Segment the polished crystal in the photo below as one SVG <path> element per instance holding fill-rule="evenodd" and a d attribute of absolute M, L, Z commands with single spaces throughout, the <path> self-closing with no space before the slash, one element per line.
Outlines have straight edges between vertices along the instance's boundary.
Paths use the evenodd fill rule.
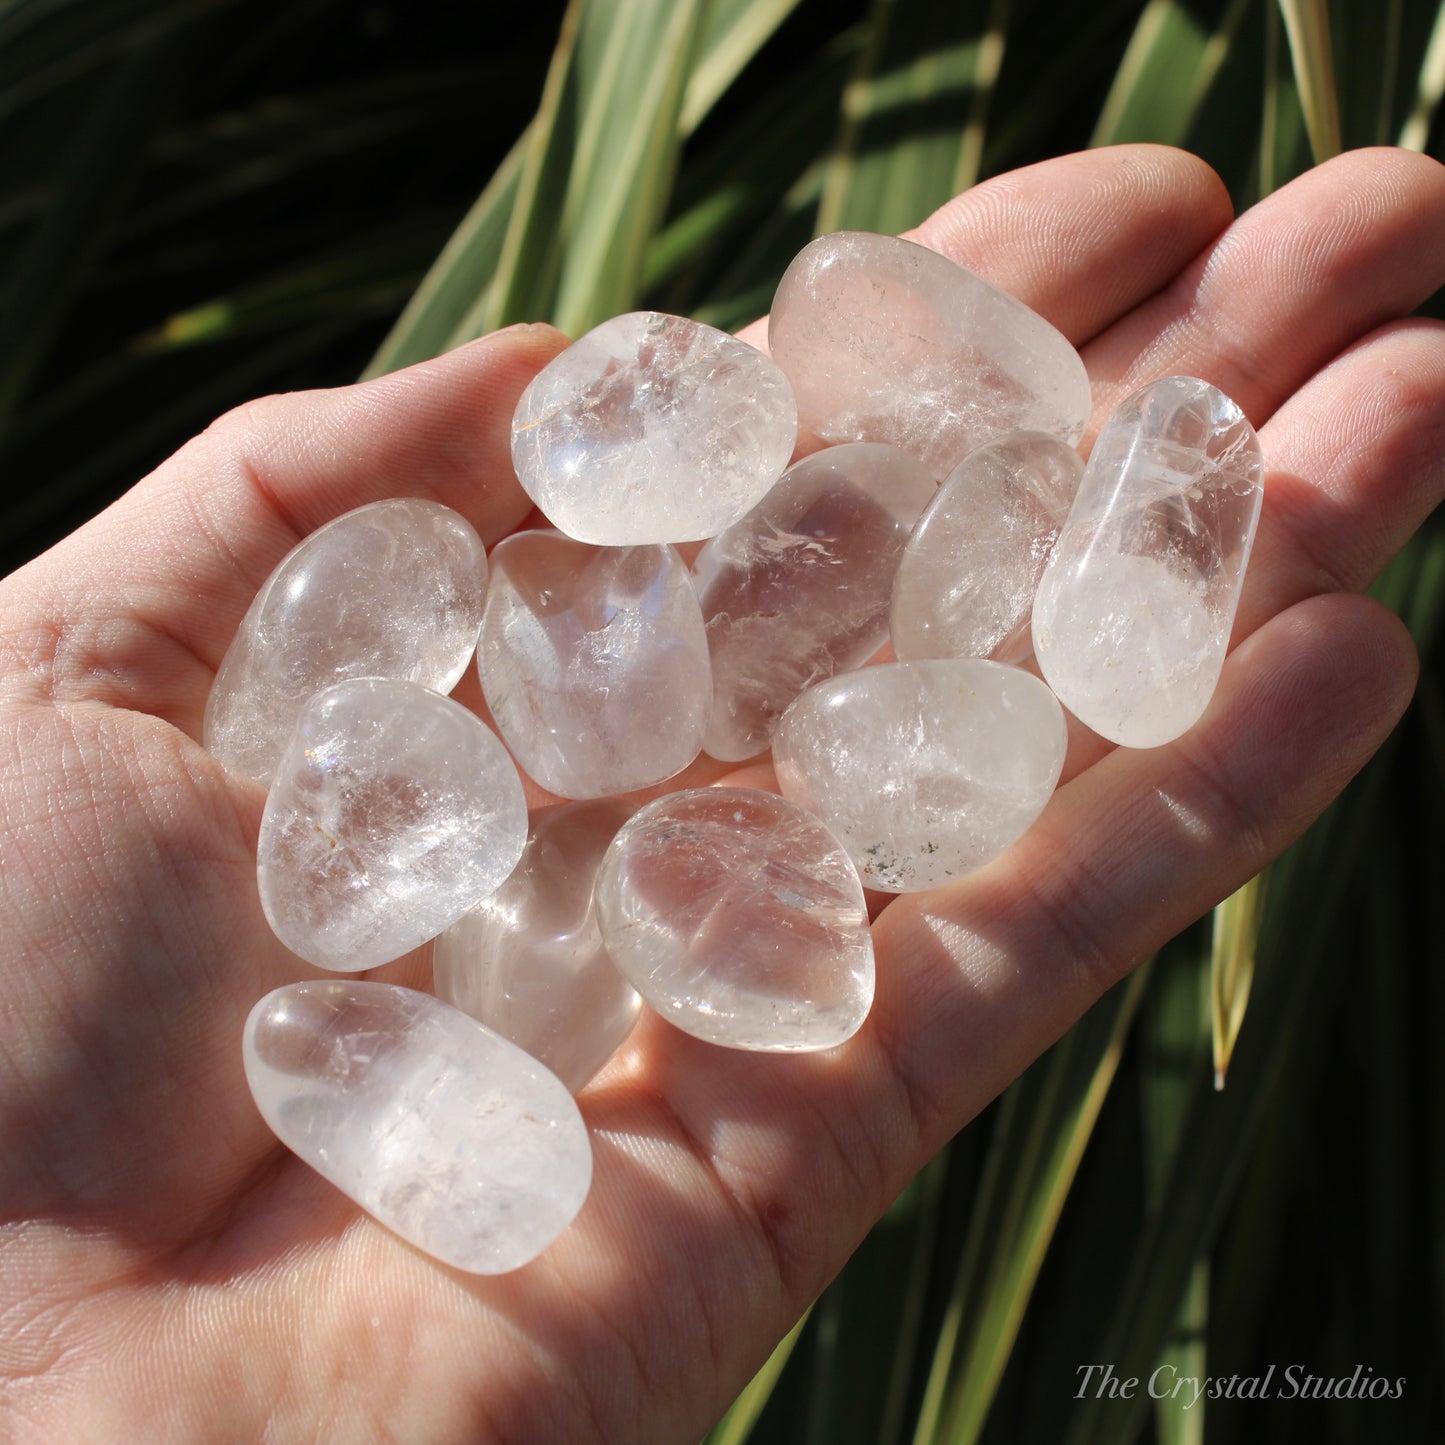
<path fill-rule="evenodd" d="M 594 547 L 547 529 L 516 534 L 495 548 L 478 658 L 481 681 L 492 716 L 521 767 L 543 787 L 564 798 L 585 799 L 630 791 L 671 777 L 698 756 L 712 703 L 711 677 L 702 614 L 684 562 L 670 546 Z"/>
<path fill-rule="evenodd" d="M 534 816 L 528 842 L 517 867 L 499 889 L 440 936 L 433 949 L 436 994 L 483 1022 L 545 1064 L 575 1093 L 592 1078 L 632 1030 L 642 1003 L 637 993 L 615 968 L 603 944 L 592 900 L 601 857 L 634 808 L 617 800 L 594 800 L 543 809 Z"/>
<path fill-rule="evenodd" d="M 786 377 L 761 351 L 723 332 L 687 319 L 650 311 L 617 316 L 588 332 L 541 371 L 520 398 L 513 424 L 513 461 L 521 484 L 556 528 L 579 540 L 606 546 L 678 542 L 711 537 L 744 515 L 780 476 L 792 453 L 797 431 L 796 407 Z"/>
<path fill-rule="evenodd" d="M 1195 378 L 1174 377 L 1150 384 L 1123 402 L 1099 433 L 1074 504 L 1041 581 L 1033 613 L 1033 644 L 1042 673 L 1066 707 L 1088 726 L 1112 742 L 1141 749 L 1166 743 L 1192 727 L 1207 706 L 1222 668 L 1262 501 L 1262 457 L 1256 434 L 1238 406 L 1215 387 Z"/>
<path fill-rule="evenodd" d="M 248 1018 L 242 1043 L 246 1076 L 260 1113 L 282 1142 L 383 1224 L 428 1254 L 461 1270 L 490 1275 L 515 1269 L 539 1255 L 575 1217 L 588 1193 L 593 1162 L 586 1128 L 568 1090 L 545 1068 L 499 1035 L 432 996 L 384 983 L 336 980 L 293 983 L 260 999 Z"/>
<path fill-rule="evenodd" d="M 935 478 L 942 478 L 973 449 L 1014 431 L 1037 430 L 1073 443 L 1079 440 L 1090 412 L 1090 383 L 1079 355 L 1061 333 L 1019 301 L 940 254 L 909 241 L 863 232 L 839 232 L 820 237 L 803 249 L 786 270 L 775 294 L 769 324 L 771 354 L 793 385 L 801 428 L 831 442 L 870 440 L 894 444 L 918 456 Z"/>
<path fill-rule="evenodd" d="M 912 532 L 899 560 L 889 619 L 891 642 L 897 658 L 974 657 L 1013 662 L 1025 660 L 1031 652 L 1030 617 L 1039 578 L 1077 490 L 1084 466 L 1074 447 L 1039 433 L 1020 433 L 974 450 L 945 480 Z"/>
<path fill-rule="evenodd" d="M 815 812 L 843 844 L 869 888 L 910 893 L 945 883 L 988 862 L 1027 829 L 1052 795 L 1062 768 L 1067 738 L 1063 712 L 1049 689 L 1029 673 L 995 662 L 971 659 L 935 659 L 884 664 L 821 682 L 803 694 L 782 717 L 774 736 L 774 762 L 783 793 Z"/>
<path fill-rule="evenodd" d="M 874 960 L 865 902 L 857 874 L 839 844 L 816 818 L 774 793 L 720 786 L 679 792 L 648 805 L 623 827 L 604 859 L 597 883 L 597 906 L 604 942 L 617 965 L 651 1007 L 689 1035 L 729 1047 L 762 1051 L 818 1051 L 843 1043 L 862 1025 L 874 993 Z"/>
<path fill-rule="evenodd" d="M 472 656 L 480 627 L 487 571 L 483 543 L 459 513 L 433 502 L 396 498 L 359 508 L 323 526 L 287 554 L 258 592 L 220 666 L 210 692 L 203 725 L 204 746 L 222 762 L 262 782 L 269 782 L 306 701 L 326 685 L 356 677 L 385 677 L 413 681 L 445 694 L 460 680 Z"/>
<path fill-rule="evenodd" d="M 309 701 L 277 769 L 263 815 L 258 846 L 258 881 L 263 908 L 277 936 L 294 952 L 319 967 L 351 973 L 391 961 L 435 936 L 495 889 L 515 866 L 525 843 L 527 824 L 522 784 L 503 746 L 475 715 L 451 700 L 414 683 L 366 679 L 332 685 Z"/>
<path fill-rule="evenodd" d="M 716 759 L 736 762 L 767 749 L 776 720 L 806 685 L 863 664 L 887 640 L 887 616 L 896 565 L 911 526 L 937 490 L 919 461 L 893 447 L 863 443 L 824 449 L 796 464 L 749 514 L 706 545 L 694 563 L 694 576 L 706 623 L 713 678 L 713 710 L 703 748 Z"/>

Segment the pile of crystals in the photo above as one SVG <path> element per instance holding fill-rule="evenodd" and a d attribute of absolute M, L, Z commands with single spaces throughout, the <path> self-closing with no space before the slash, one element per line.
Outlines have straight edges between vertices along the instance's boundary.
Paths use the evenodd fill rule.
<path fill-rule="evenodd" d="M 297 982 L 259 1001 L 245 1028 L 245 1069 L 262 1115 L 285 1143 L 402 1237 L 465 1271 L 507 1271 L 539 1254 L 579 1211 L 591 1179 L 591 1148 L 573 1097 L 623 1042 L 645 1004 L 687 1033 L 729 1048 L 810 1052 L 843 1044 L 868 1015 L 875 980 L 864 885 L 894 893 L 936 887 L 990 861 L 1029 827 L 1058 783 L 1067 744 L 1063 704 L 1106 739 L 1137 748 L 1168 742 L 1199 718 L 1218 679 L 1261 498 L 1260 448 L 1240 409 L 1204 381 L 1171 377 L 1124 401 L 1080 462 L 1091 388 L 1076 350 L 1037 314 L 936 253 L 894 238 L 843 232 L 809 244 L 783 276 L 770 317 L 770 356 L 711 327 L 649 312 L 613 318 L 572 345 L 534 379 L 515 412 L 512 458 L 522 485 L 555 527 L 509 536 L 490 556 L 460 515 L 423 500 L 384 501 L 341 517 L 300 544 L 262 588 L 218 674 L 206 716 L 205 743 L 220 760 L 270 785 L 257 854 L 260 897 L 277 936 L 300 957 L 333 973 L 369 970 L 434 939 L 435 996 L 374 981 Z M 678 790 L 639 808 L 637 797 L 706 754 L 730 764 L 771 750 L 781 794 L 727 786 Z M 448 695 L 475 656 L 494 731 Z M 519 767 L 561 803 L 528 816 Z M 677 545 L 704 542 L 689 569 Z M 895 660 L 864 667 L 890 640 Z"/>

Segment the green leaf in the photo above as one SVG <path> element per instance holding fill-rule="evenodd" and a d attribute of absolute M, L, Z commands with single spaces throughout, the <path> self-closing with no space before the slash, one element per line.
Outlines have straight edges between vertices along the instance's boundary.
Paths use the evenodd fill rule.
<path fill-rule="evenodd" d="M 627 0 L 591 5 L 572 0 L 562 27 L 537 115 L 465 218 L 366 371 L 371 376 L 423 359 L 512 320 L 549 318 L 572 333 L 635 305 L 644 286 L 656 284 L 679 265 L 690 249 L 735 215 L 726 196 L 711 194 L 657 246 L 658 231 L 682 140 L 697 127 L 799 0 L 728 0 L 672 6 L 662 0 Z"/>
<path fill-rule="evenodd" d="M 909 5 L 900 0 L 875 0 L 869 23 L 869 43 L 845 95 L 841 129 L 829 168 L 816 224 L 819 233 L 845 228 L 895 232 L 914 226 L 932 210 L 977 180 L 989 105 L 1003 56 L 1011 0 L 956 7 Z"/>
<path fill-rule="evenodd" d="M 801 0 L 712 0 L 705 18 L 699 58 L 688 79 L 680 114 L 680 130 L 685 137 L 692 134 L 784 21 L 797 9 Z"/>
<path fill-rule="evenodd" d="M 1423 152 L 1427 144 L 1431 127 L 1445 94 L 1445 3 L 1437 12 L 1430 39 L 1421 64 L 1412 109 L 1400 133 L 1399 144 L 1405 148 Z"/>
<path fill-rule="evenodd" d="M 909 1184 L 818 1302 L 814 1312 L 815 1330 L 808 1382 L 806 1425 L 795 1445 L 891 1445 L 902 1438 L 926 1301 L 934 1269 L 942 1200 L 950 1160 L 945 1149 Z"/>
<path fill-rule="evenodd" d="M 1216 15 L 1210 9 L 1173 0 L 1150 0 L 1144 7 L 1115 76 L 1089 142 L 1094 146 L 1140 141 L 1181 145 L 1187 142 L 1206 98 L 1235 42 L 1243 19 L 1253 0 L 1229 0 Z"/>
<path fill-rule="evenodd" d="M 1305 124 L 1296 81 L 1283 41 L 1283 23 L 1278 7 L 1266 4 L 1266 25 L 1264 61 L 1265 85 L 1259 141 L 1259 193 L 1267 196 L 1308 167 L 1308 160 L 1305 143 Z"/>
<path fill-rule="evenodd" d="M 1254 976 L 1257 945 L 1267 885 L 1267 873 L 1260 874 L 1220 904 L 1214 911 L 1210 972 L 1210 992 L 1215 1088 L 1223 1089 L 1228 1068 L 1244 1017 Z"/>
<path fill-rule="evenodd" d="M 978 1439 L 1011 1352 L 1058 1219 L 1116 1071 L 1123 1045 L 1150 973 L 1146 965 L 1108 994 L 1004 1095 L 962 1257 L 950 1294 L 914 1437 L 915 1445 L 969 1445 Z"/>
<path fill-rule="evenodd" d="M 1377 830 L 1377 812 L 1391 747 L 1386 752 L 1312 830 L 1273 867 L 1247 1029 L 1240 1034 L 1226 1091 L 1214 1091 L 1202 1070 L 1181 1115 L 1179 1146 L 1159 1198 L 1125 1270 L 1107 1328 L 1092 1357 L 1112 1363 L 1116 1377 L 1146 1379 L 1181 1305 L 1198 1261 L 1209 1252 L 1247 1161 L 1267 1105 L 1287 1072 L 1296 1039 L 1319 1036 L 1331 993 L 1325 982 L 1355 959 L 1341 944 L 1337 913 L 1367 841 Z M 1142 1389 L 1129 1399 L 1086 1396 L 1077 1404 L 1064 1445 L 1113 1445 L 1133 1438 L 1153 1402 Z"/>
<path fill-rule="evenodd" d="M 1342 146 L 1339 106 L 1334 75 L 1329 17 L 1326 0 L 1278 0 L 1285 24 L 1294 74 L 1314 159 L 1317 164 L 1340 153 Z"/>
<path fill-rule="evenodd" d="M 809 1310 L 793 1327 L 775 1348 L 769 1358 L 706 1437 L 704 1445 L 745 1445 L 766 1405 L 810 1317 Z"/>
<path fill-rule="evenodd" d="M 1180 1131 L 1192 1088 L 1207 1062 L 1209 1030 L 1209 962 L 1203 947 L 1173 948 L 1157 965 L 1142 1006 L 1136 1032 L 1140 1054 L 1140 1092 L 1145 1195 L 1150 1211 L 1157 1210 L 1180 1147 Z M 1205 1377 L 1210 1265 L 1206 1259 L 1196 1260 L 1181 1305 L 1168 1336 L 1162 1342 L 1154 1365 L 1174 1370 L 1173 1378 Z M 1155 1402 L 1155 1424 L 1159 1445 L 1201 1445 L 1206 1414 L 1204 1405 L 1168 1395 Z"/>
<path fill-rule="evenodd" d="M 440 354 L 452 344 L 459 319 L 478 305 L 478 296 L 485 296 L 498 264 L 511 213 L 518 197 L 523 163 L 531 131 L 521 136 L 447 243 L 367 367 L 363 379 L 380 375 Z"/>

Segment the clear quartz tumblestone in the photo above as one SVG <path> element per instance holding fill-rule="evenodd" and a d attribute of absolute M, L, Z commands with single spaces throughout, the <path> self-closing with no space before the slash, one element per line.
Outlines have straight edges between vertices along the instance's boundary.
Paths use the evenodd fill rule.
<path fill-rule="evenodd" d="M 642 1001 L 611 960 L 603 944 L 593 902 L 595 878 L 604 852 L 634 809 L 624 802 L 609 799 L 566 804 L 537 812 L 520 863 L 499 889 L 437 938 L 433 953 L 436 994 L 502 1034 L 551 1069 L 574 1093 L 581 1090 L 623 1042 L 637 1019 Z"/>
<path fill-rule="evenodd" d="M 1221 673 L 1263 496 L 1263 463 L 1258 439 L 1239 407 L 1215 387 L 1193 377 L 1172 377 L 1150 384 L 1124 401 L 1099 433 L 1074 504 L 1041 580 L 1033 612 L 1033 648 L 1044 676 L 1065 706 L 1097 733 L 1124 746 L 1144 748 L 1165 744 L 1189 729 L 1204 712 Z"/>
<path fill-rule="evenodd" d="M 412 681 L 445 694 L 460 680 L 472 656 L 480 627 L 487 572 L 483 543 L 463 516 L 440 504 L 414 499 L 393 499 L 359 508 L 320 528 L 287 554 L 258 592 L 222 662 L 210 692 L 203 724 L 204 745 L 221 762 L 268 784 L 306 701 L 322 687 L 354 677 L 386 677 Z"/>
<path fill-rule="evenodd" d="M 604 859 L 597 883 L 597 907 L 604 941 L 615 962 L 653 1009 L 689 1034 L 722 1046 L 760 1051 L 816 1052 L 843 1043 L 862 1025 L 874 994 L 874 960 L 865 901 L 856 871 L 839 845 L 818 820 L 787 800 L 759 790 L 720 787 L 689 790 L 658 799 L 623 826 Z"/>
<path fill-rule="evenodd" d="M 898 563 L 889 623 L 891 640 L 897 658 L 976 657 L 1018 663 L 1031 652 L 1030 621 L 1035 592 L 1049 554 L 1077 491 L 1084 464 L 1073 447 L 1041 433 L 1020 433 L 973 450 L 946 479 L 916 525 Z"/>
<path fill-rule="evenodd" d="M 332 685 L 306 704 L 267 797 L 258 844 L 258 883 L 264 912 L 281 942 L 311 963 L 334 971 L 358 971 L 390 961 L 434 937 L 498 886 L 520 858 L 527 832 L 526 807 L 520 779 L 503 746 L 478 718 L 458 703 L 413 683 L 366 678 Z"/>
<path fill-rule="evenodd" d="M 713 710 L 703 747 L 713 758 L 738 762 L 767 749 L 777 717 L 807 685 L 864 663 L 887 640 L 887 614 L 897 561 L 916 518 L 935 493 L 935 483 L 919 461 L 898 449 L 870 442 L 827 448 L 798 462 L 748 515 L 705 545 L 694 564 L 693 574 L 706 623 L 713 678 Z"/>
<path fill-rule="evenodd" d="M 379 982 L 335 980 L 289 984 L 258 1001 L 246 1023 L 243 1046 L 246 1077 L 261 1115 L 283 1143 L 380 1222 L 426 1253 L 461 1270 L 492 1275 L 518 1268 L 540 1254 L 576 1217 L 591 1185 L 592 1157 L 585 1126 L 569 1091 L 539 1063 L 478 1022 L 430 995 Z"/>
<path fill-rule="evenodd" d="M 673 776 L 698 756 L 711 707 L 712 686 L 702 614 L 684 562 L 670 546 L 594 547 L 548 529 L 515 534 L 495 548 L 478 655 L 479 676 L 494 720 L 521 767 L 542 786 L 563 798 L 586 799 L 635 790 Z"/>
<path fill-rule="evenodd" d="M 838 232 L 815 239 L 790 264 L 777 287 L 769 322 L 769 350 L 794 387 L 800 427 L 832 442 L 867 440 L 891 443 L 918 456 L 936 479 L 944 476 L 973 448 L 1009 433 L 1032 429 L 1076 443 L 1090 414 L 1090 386 L 1081 358 L 1063 335 L 1026 305 L 940 254 L 909 241 L 865 232 Z"/>
<path fill-rule="evenodd" d="M 775 769 L 784 794 L 815 812 L 844 845 L 868 886 L 891 892 L 912 892 L 943 884 L 987 862 L 1022 834 L 1042 810 L 1057 784 L 1065 754 L 1066 728 L 1062 708 L 1044 683 L 1017 668 L 978 659 L 932 659 L 879 665 L 824 681 L 807 690 L 782 717 L 774 737 Z"/>
<path fill-rule="evenodd" d="M 580 541 L 612 546 L 690 541 L 711 537 L 744 515 L 780 476 L 792 453 L 797 431 L 796 407 L 787 379 L 765 354 L 721 331 L 687 319 L 650 311 L 617 316 L 588 332 L 542 370 L 521 396 L 513 421 L 512 458 L 522 486 L 556 527 Z"/>

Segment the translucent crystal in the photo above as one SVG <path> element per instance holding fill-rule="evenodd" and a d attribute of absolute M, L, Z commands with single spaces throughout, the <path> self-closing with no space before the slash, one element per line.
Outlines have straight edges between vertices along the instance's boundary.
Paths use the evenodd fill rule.
<path fill-rule="evenodd" d="M 604 942 L 618 966 L 652 1008 L 691 1035 L 725 1046 L 763 1051 L 816 1051 L 840 1044 L 859 1029 L 875 993 L 873 952 L 862 888 L 847 856 L 819 821 L 785 799 L 751 789 L 705 788 L 669 795 L 641 810 L 619 833 L 603 862 L 597 885 L 597 904 Z"/>
<path fill-rule="evenodd" d="M 244 1033 L 244 1067 L 257 1107 L 281 1141 L 379 1221 L 430 1255 L 462 1270 L 490 1275 L 517 1268 L 541 1253 L 576 1216 L 589 1190 L 592 1162 L 587 1131 L 570 1094 L 546 1069 L 506 1040 L 437 998 L 386 983 L 340 980 L 290 984 L 262 998 L 250 1013 Z"/>
<path fill-rule="evenodd" d="M 820 237 L 803 249 L 784 273 L 773 302 L 769 326 L 770 351 L 794 387 L 801 427 L 833 442 L 868 440 L 892 443 L 918 456 L 935 478 L 942 478 L 975 447 L 1017 430 L 1040 431 L 1074 443 L 1081 436 L 1090 411 L 1090 386 L 1080 357 L 1064 336 L 1028 307 L 938 253 L 897 238 L 860 232 L 842 232 Z"/>
<path fill-rule="evenodd" d="M 636 789 L 673 776 L 698 755 L 711 706 L 711 678 L 702 616 L 685 564 L 671 547 L 659 545 L 601 549 L 547 530 L 515 534 L 495 548 L 477 664 L 492 717 L 522 768 L 546 789 L 566 798 L 592 798 Z"/>
<path fill-rule="evenodd" d="M 797 412 L 788 382 L 778 368 L 756 348 L 701 323 L 651 311 L 613 317 L 582 337 L 541 371 L 521 397 L 513 422 L 513 460 L 521 484 L 555 526 L 576 539 L 606 545 L 676 542 L 711 537 L 745 514 L 784 471 L 796 440 Z"/>
<path fill-rule="evenodd" d="M 303 705 L 315 692 L 332 683 L 356 677 L 389 677 L 416 682 L 442 693 L 450 691 L 467 668 L 480 630 L 487 561 L 479 536 L 460 514 L 433 502 L 398 498 L 359 508 L 322 527 L 287 554 L 258 592 L 221 664 L 211 690 L 203 724 L 204 745 L 218 760 L 262 782 L 269 782 Z"/>
<path fill-rule="evenodd" d="M 1238 406 L 1216 388 L 1195 378 L 1173 377 L 1151 384 L 1127 399 L 1109 419 L 1095 444 L 1075 502 L 1042 578 L 1033 614 L 1034 649 L 1044 675 L 1065 706 L 1096 732 L 1117 743 L 1140 748 L 1160 745 L 1182 734 L 1201 716 L 1214 690 L 1222 667 L 1262 501 L 1262 457 L 1255 433 Z"/>
<path fill-rule="evenodd" d="M 703 746 L 715 759 L 740 761 L 767 749 L 775 720 L 803 689 L 816 680 L 863 664 L 887 639 L 887 613 L 897 560 L 914 522 L 937 488 L 919 461 L 893 447 L 865 443 L 825 449 L 796 464 L 749 514 L 703 547 L 693 567 L 706 624 L 713 676 L 713 710 Z"/>
<path fill-rule="evenodd" d="M 1057 784 L 1064 758 L 1067 731 L 1061 707 L 1044 683 L 1016 668 L 977 659 L 935 659 L 881 665 L 829 679 L 807 690 L 783 716 L 774 734 L 774 762 L 784 793 L 815 812 L 844 845 L 868 886 L 892 892 L 911 892 L 939 885 L 982 865 L 1019 837 L 1040 813 Z"/>
<path fill-rule="evenodd" d="M 304 709 L 268 795 L 258 843 L 258 884 L 265 913 L 281 942 L 311 963 L 331 970 L 358 971 L 392 960 L 436 935 L 497 887 L 516 864 L 526 839 L 526 809 L 520 778 L 500 742 L 471 711 L 415 683 L 367 679 L 336 684 L 316 695 Z"/>
<path fill-rule="evenodd" d="M 596 800 L 545 809 L 536 814 L 520 863 L 498 890 L 438 937 L 433 951 L 436 994 L 480 1020 L 545 1064 L 575 1093 L 589 1081 L 625 1039 L 640 1012 L 641 998 L 616 969 L 604 948 L 593 905 L 593 888 L 602 856 L 633 808 L 617 800 Z"/>
<path fill-rule="evenodd" d="M 1020 433 L 974 450 L 950 473 L 916 525 L 898 564 L 889 622 L 892 645 L 898 658 L 977 657 L 1017 663 L 1031 652 L 1030 621 L 1034 595 L 1049 552 L 1068 513 L 1084 467 L 1074 447 L 1040 433 Z"/>

